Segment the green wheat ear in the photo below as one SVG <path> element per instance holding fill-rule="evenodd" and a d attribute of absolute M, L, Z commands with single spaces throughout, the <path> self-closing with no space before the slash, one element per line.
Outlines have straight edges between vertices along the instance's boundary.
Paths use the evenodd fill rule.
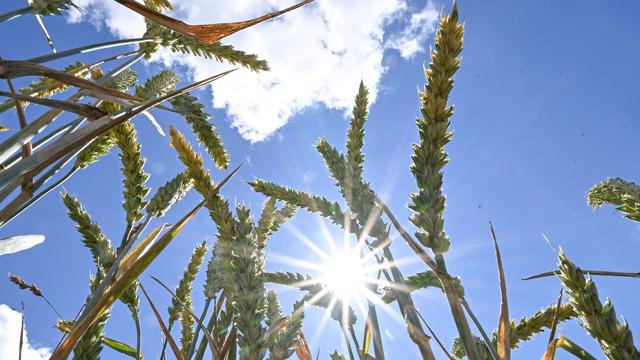
<path fill-rule="evenodd" d="M 292 206 L 305 209 L 310 212 L 319 214 L 329 219 L 334 223 L 344 228 L 345 217 L 344 212 L 338 203 L 319 196 L 311 195 L 305 192 L 294 190 L 284 186 L 279 185 L 262 180 L 257 179 L 249 183 L 252 188 L 255 191 L 282 201 Z M 353 223 L 354 227 L 357 224 Z"/>
<path fill-rule="evenodd" d="M 462 50 L 464 29 L 463 25 L 458 23 L 458 13 L 455 5 L 452 13 L 442 19 L 435 37 L 435 47 L 431 52 L 431 62 L 425 72 L 427 83 L 424 89 L 420 94 L 422 119 L 416 121 L 419 132 L 420 142 L 413 145 L 412 165 L 411 170 L 416 180 L 418 192 L 411 195 L 412 203 L 409 207 L 415 212 L 411 220 L 421 231 L 417 232 L 416 236 L 424 246 L 431 248 L 435 254 L 441 254 L 449 250 L 449 240 L 444 231 L 444 219 L 445 197 L 442 191 L 443 181 L 442 169 L 448 161 L 445 146 L 451 139 L 452 135 L 449 129 L 453 108 L 448 105 L 448 98 L 454 83 L 452 79 L 460 64 L 460 54 Z"/>
<path fill-rule="evenodd" d="M 146 211 L 149 216 L 158 217 L 162 217 L 170 209 L 172 205 L 181 200 L 192 187 L 192 181 L 185 172 L 179 174 L 158 189 L 147 205 Z"/>
<path fill-rule="evenodd" d="M 161 72 L 153 76 L 146 81 L 144 85 L 140 85 L 136 86 L 135 93 L 136 96 L 146 99 L 152 99 L 164 96 L 170 92 L 175 90 L 180 79 L 175 73 L 169 70 L 162 70 Z"/>
<path fill-rule="evenodd" d="M 203 197 L 207 198 L 206 206 L 209 211 L 211 217 L 218 227 L 219 237 L 224 241 L 232 241 L 234 221 L 227 201 L 219 194 L 210 197 L 213 187 L 210 172 L 204 169 L 202 157 L 196 153 L 181 133 L 171 126 L 170 131 L 171 144 L 178 154 L 178 156 L 186 168 L 186 173 L 193 181 L 194 187 Z"/>
<path fill-rule="evenodd" d="M 207 250 L 206 242 L 203 242 L 194 249 L 190 258 L 187 266 L 184 270 L 183 274 L 175 290 L 175 297 L 172 298 L 172 303 L 168 308 L 168 312 L 169 316 L 168 321 L 168 325 L 170 326 L 179 319 L 183 308 L 180 302 L 186 302 L 187 299 L 191 300 L 192 285 L 203 261 Z"/>
<path fill-rule="evenodd" d="M 207 244 L 204 242 L 195 248 L 175 291 L 176 296 L 172 298 L 172 304 L 168 309 L 169 317 L 168 324 L 170 328 L 178 318 L 181 320 L 181 336 L 180 341 L 183 353 L 185 357 L 194 338 L 194 331 L 193 327 L 194 321 L 190 314 L 193 310 L 192 289 L 192 285 L 198 272 L 202 264 L 207 251 Z"/>
<path fill-rule="evenodd" d="M 64 192 L 62 196 L 64 204 L 67 208 L 69 218 L 76 223 L 76 228 L 82 237 L 83 244 L 90 250 L 96 265 L 99 271 L 108 271 L 116 257 L 115 253 L 109 240 L 103 233 L 98 224 L 93 221 L 90 216 L 76 197 Z"/>
<path fill-rule="evenodd" d="M 185 94 L 169 100 L 174 109 L 180 113 L 191 127 L 199 142 L 203 144 L 208 153 L 215 163 L 217 167 L 227 169 L 229 162 L 229 156 L 225 148 L 221 138 L 217 132 L 215 126 L 209 122 L 210 115 L 202 110 L 205 106 L 197 102 L 198 99 L 188 94 Z"/>
<path fill-rule="evenodd" d="M 144 0 L 144 4 L 148 7 L 152 8 L 152 9 L 157 11 L 160 12 L 166 9 L 167 10 L 173 10 L 173 7 L 171 3 L 167 0 Z"/>
<path fill-rule="evenodd" d="M 34 14 L 39 15 L 46 16 L 57 15 L 61 15 L 61 11 L 68 10 L 72 7 L 80 10 L 72 1 L 68 0 L 34 0 L 29 4 Z"/>
<path fill-rule="evenodd" d="M 86 168 L 90 164 L 95 162 L 101 157 L 109 153 L 111 149 L 115 146 L 115 142 L 113 134 L 111 131 L 107 133 L 100 136 L 92 142 L 84 149 L 78 153 L 74 166 L 74 168 L 79 169 Z"/>
<path fill-rule="evenodd" d="M 570 303 L 582 320 L 582 325 L 593 338 L 597 340 L 605 355 L 610 359 L 639 359 L 640 355 L 633 343 L 633 337 L 627 323 L 622 324 L 618 320 L 613 306 L 608 299 L 603 305 L 599 298 L 596 286 L 591 278 L 586 279 L 582 271 L 561 252 L 559 256 L 559 277 L 565 287 L 570 298 Z"/>
<path fill-rule="evenodd" d="M 115 89 L 121 91 L 126 91 L 135 85 L 138 79 L 137 75 L 134 71 L 129 69 L 126 69 L 114 76 L 106 82 L 103 86 Z"/>
<path fill-rule="evenodd" d="M 513 349 L 517 348 L 520 342 L 530 340 L 532 336 L 545 330 L 544 328 L 550 329 L 552 326 L 554 317 L 557 309 L 558 315 L 558 322 L 561 322 L 569 320 L 578 316 L 578 315 L 571 304 L 564 304 L 557 308 L 556 303 L 540 310 L 530 317 L 524 317 L 519 322 L 511 321 L 510 324 L 511 330 L 510 345 Z M 497 330 L 494 333 L 494 343 L 497 343 Z"/>
<path fill-rule="evenodd" d="M 264 263 L 264 255 L 258 247 L 256 231 L 248 209 L 238 205 L 236 210 L 237 222 L 235 228 L 235 239 L 231 256 L 231 262 L 234 285 L 234 300 L 233 304 L 235 324 L 240 334 L 238 341 L 241 359 L 260 359 L 264 357 L 265 349 L 264 329 L 261 322 L 265 319 L 266 307 L 265 288 L 263 275 Z"/>
<path fill-rule="evenodd" d="M 588 202 L 595 210 L 606 203 L 616 206 L 618 211 L 622 212 L 627 218 L 640 223 L 640 186 L 632 182 L 628 182 L 618 178 L 610 178 L 600 184 L 596 185 L 588 191 Z"/>
<path fill-rule="evenodd" d="M 294 305 L 294 310 L 291 316 L 283 320 L 283 325 L 277 324 L 271 326 L 283 327 L 272 333 L 268 343 L 268 345 L 270 356 L 270 360 L 283 360 L 289 358 L 294 353 L 296 344 L 301 330 L 304 317 L 304 301 L 297 301 Z M 270 297 L 269 301 L 274 301 Z M 274 300 L 277 301 L 277 296 Z"/>
<path fill-rule="evenodd" d="M 145 159 L 141 155 L 141 148 L 137 140 L 137 134 L 133 125 L 129 122 L 125 122 L 118 126 L 114 130 L 114 135 L 115 141 L 121 151 L 120 158 L 122 163 L 123 183 L 124 191 L 123 196 L 124 198 L 123 207 L 126 213 L 127 222 L 131 224 L 138 220 L 142 219 L 143 215 L 142 211 L 148 203 L 144 200 L 150 189 L 145 184 L 149 176 L 144 170 Z"/>
<path fill-rule="evenodd" d="M 212 188 L 210 172 L 204 169 L 202 157 L 196 153 L 184 137 L 185 136 L 172 126 L 170 128 L 170 138 L 171 144 L 178 154 L 178 156 L 186 168 L 186 174 L 192 179 L 196 190 L 205 197 L 207 197 Z"/>

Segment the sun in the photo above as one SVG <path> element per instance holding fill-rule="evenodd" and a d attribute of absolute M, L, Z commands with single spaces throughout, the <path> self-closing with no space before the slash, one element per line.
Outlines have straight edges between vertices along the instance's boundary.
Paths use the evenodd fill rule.
<path fill-rule="evenodd" d="M 337 252 L 330 255 L 330 258 L 324 265 L 320 280 L 333 295 L 337 300 L 341 300 L 344 303 L 349 304 L 361 298 L 367 291 L 367 282 L 366 267 L 360 256 L 347 249 L 346 251 Z"/>

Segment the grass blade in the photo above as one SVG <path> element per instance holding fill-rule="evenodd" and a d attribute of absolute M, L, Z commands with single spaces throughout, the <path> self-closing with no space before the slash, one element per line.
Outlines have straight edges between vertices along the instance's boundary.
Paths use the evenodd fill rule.
<path fill-rule="evenodd" d="M 581 347 L 575 343 L 564 336 L 560 335 L 557 340 L 556 347 L 561 348 L 566 351 L 570 353 L 576 357 L 582 360 L 595 360 L 597 359 Z"/>
<path fill-rule="evenodd" d="M 102 341 L 103 344 L 111 349 L 120 353 L 131 357 L 136 359 L 136 349 L 122 342 L 109 338 L 104 337 Z"/>
<path fill-rule="evenodd" d="M 156 307 L 149 296 L 144 287 L 140 282 L 139 286 L 152 309 L 157 320 L 160 325 L 163 332 L 176 358 L 180 360 L 185 360 L 181 352 L 163 320 Z"/>
<path fill-rule="evenodd" d="M 489 225 L 495 250 L 498 271 L 499 273 L 499 279 L 501 295 L 501 304 L 498 328 L 497 337 L 497 353 L 501 360 L 510 360 L 510 331 L 508 302 L 504 269 L 495 231 L 490 221 Z"/>

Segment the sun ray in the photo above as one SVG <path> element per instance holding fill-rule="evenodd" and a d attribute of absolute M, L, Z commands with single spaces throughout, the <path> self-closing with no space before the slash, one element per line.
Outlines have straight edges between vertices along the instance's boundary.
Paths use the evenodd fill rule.
<path fill-rule="evenodd" d="M 325 260 L 329 260 L 329 254 L 323 250 L 301 231 L 295 226 L 290 223 L 288 223 L 285 227 L 296 239 L 300 240 L 311 250 L 316 254 Z"/>
<path fill-rule="evenodd" d="M 307 269 L 317 271 L 321 271 L 324 269 L 322 265 L 311 261 L 304 260 L 297 258 L 293 258 L 285 255 L 281 255 L 276 253 L 269 253 L 269 259 L 277 263 L 288 265 L 298 266 Z"/>

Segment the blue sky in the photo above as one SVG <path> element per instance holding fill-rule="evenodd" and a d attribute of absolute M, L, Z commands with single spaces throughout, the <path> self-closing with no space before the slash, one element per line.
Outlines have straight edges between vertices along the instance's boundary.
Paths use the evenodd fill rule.
<path fill-rule="evenodd" d="M 508 284 L 511 317 L 518 319 L 554 302 L 561 287 L 555 278 L 524 282 L 522 276 L 553 269 L 557 260 L 542 234 L 582 267 L 635 272 L 640 251 L 638 227 L 607 206 L 595 212 L 586 204 L 586 190 L 610 176 L 640 181 L 640 169 L 637 165 L 638 108 L 640 48 L 637 44 L 639 3 L 626 1 L 606 2 L 550 1 L 526 2 L 460 1 L 460 14 L 466 25 L 465 50 L 450 102 L 455 105 L 453 142 L 447 147 L 451 160 L 445 170 L 446 228 L 453 244 L 447 258 L 450 271 L 463 278 L 468 300 L 487 329 L 497 326 L 499 294 L 493 250 L 487 223 L 491 219 L 499 237 Z M 250 190 L 246 182 L 256 177 L 340 199 L 313 144 L 322 136 L 342 150 L 348 123 L 344 116 L 343 98 L 353 99 L 358 81 L 340 88 L 332 88 L 335 84 L 308 84 L 312 88 L 334 90 L 341 95 L 331 99 L 314 93 L 314 101 L 294 111 L 285 124 L 264 140 L 239 135 L 238 126 L 252 126 L 250 121 L 243 122 L 236 97 L 225 98 L 227 109 L 209 108 L 230 152 L 233 164 L 246 164 L 224 193 L 231 203 L 249 204 L 257 217 L 264 199 Z M 369 71 L 363 80 L 378 92 L 367 123 L 365 176 L 410 229 L 406 204 L 416 185 L 409 171 L 411 144 L 418 139 L 414 119 L 419 115 L 416 88 L 425 84 L 421 65 L 428 59 L 423 51 L 405 59 L 397 49 L 382 49 L 380 63 L 387 71 Z M 1 258 L 0 273 L 13 272 L 38 285 L 65 316 L 71 319 L 86 297 L 92 261 L 65 213 L 60 197 L 53 193 L 2 230 L 1 237 L 27 233 L 45 234 L 48 240 L 29 251 Z M 115 152 L 68 181 L 64 187 L 77 195 L 111 240 L 120 238 L 123 225 L 119 165 Z M 148 277 L 153 274 L 175 285 L 194 246 L 206 238 L 211 245 L 216 230 L 203 211 L 141 278 L 161 309 L 171 300 Z M 290 224 L 272 237 L 267 256 L 267 270 L 308 271 L 279 261 L 280 255 L 320 261 L 294 234 L 297 228 L 326 249 L 318 219 L 301 211 Z M 0 281 L 0 302 L 15 308 L 25 302 L 30 343 L 53 348 L 59 338 L 52 326 L 56 318 L 42 302 L 17 289 L 7 281 Z M 152 187 L 156 188 L 182 169 L 171 148 L 142 117 L 134 121 L 139 131 Z M 20 34 L 20 41 L 2 41 L 0 56 L 14 60 L 49 52 L 33 18 L 26 16 L 0 25 L 4 40 L 12 34 Z M 640 294 L 640 286 L 635 279 L 596 279 L 602 298 L 608 296 L 640 338 L 640 318 L 635 300 Z M 106 27 L 99 31 L 85 21 L 67 26 L 62 17 L 45 19 L 59 50 L 114 37 Z M 449 344 L 456 333 L 444 297 L 433 289 L 414 293 L 416 305 L 440 337 Z M 321 358 L 342 346 L 337 324 L 329 322 L 321 335 L 313 336 L 324 312 L 310 307 L 305 320 L 305 332 L 314 353 L 320 348 Z M 419 356 L 402 328 L 391 316 L 381 315 L 388 358 L 403 359 Z M 134 331 L 125 307 L 116 303 L 106 334 L 133 344 Z M 143 300 L 143 352 L 151 359 L 159 349 L 159 328 Z M 597 355 L 597 346 L 576 323 L 562 324 L 559 331 Z M 544 333 L 514 353 L 517 358 L 541 357 L 547 337 Z M 407 19 L 393 19 L 381 25 L 385 40 L 407 28 Z M 171 223 L 200 199 L 193 192 L 167 215 Z M 172 123 L 189 134 L 182 120 L 155 111 L 165 129 Z M 283 306 L 288 311 L 300 293 L 282 288 Z M 406 276 L 426 269 L 415 260 L 401 266 Z M 391 246 L 398 259 L 412 255 L 399 240 Z M 136 67 L 142 74 L 152 74 L 165 66 L 157 63 Z M 409 2 L 405 17 L 426 8 L 425 2 Z M 19 0 L 0 3 L 0 13 L 25 5 Z M 0 114 L 1 125 L 15 127 L 15 113 Z M 203 69 L 183 63 L 177 68 L 198 75 Z M 199 91 L 202 103 L 212 104 L 211 91 Z M 196 306 L 200 305 L 202 277 L 195 284 Z M 119 358 L 109 350 L 104 350 L 103 359 Z M 424 48 L 433 41 L 431 32 L 426 32 Z M 262 27 L 247 30 L 260 37 Z M 326 223 L 338 240 L 341 233 Z M 238 79 L 260 75 L 242 73 Z M 213 171 L 218 180 L 225 174 Z"/>

